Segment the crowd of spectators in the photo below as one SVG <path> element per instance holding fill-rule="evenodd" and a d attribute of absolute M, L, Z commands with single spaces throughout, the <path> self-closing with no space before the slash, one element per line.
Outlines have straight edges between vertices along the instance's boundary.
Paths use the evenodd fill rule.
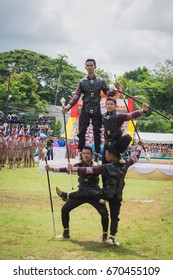
<path fill-rule="evenodd" d="M 161 144 L 153 143 L 145 143 L 145 146 L 144 144 L 147 153 L 152 157 L 155 158 L 169 157 L 173 156 L 172 152 L 173 150 L 173 144 L 159 143 Z M 142 156 L 144 152 L 143 150 L 142 154 Z"/>
<path fill-rule="evenodd" d="M 144 146 L 147 153 L 148 154 L 149 154 L 151 158 L 152 158 L 173 157 L 173 144 L 168 144 L 164 143 L 159 144 L 155 143 L 148 143 L 144 141 Z M 90 125 L 88 127 L 86 134 L 86 145 L 90 146 L 93 150 L 94 153 L 94 137 L 92 124 L 90 121 Z M 104 144 L 104 128 L 102 128 L 101 131 L 101 139 L 100 154 L 100 158 L 102 155 Z M 129 157 L 133 154 L 135 147 L 134 145 L 130 145 L 127 149 L 125 153 L 125 156 Z M 144 150 L 142 150 L 141 155 L 141 157 L 145 157 L 145 153 Z M 78 128 L 77 126 L 75 134 L 79 133 L 78 132 Z M 126 129 L 127 128 L 123 127 L 124 132 L 126 133 Z"/>
<path fill-rule="evenodd" d="M 21 115 L 13 114 L 8 114 L 6 120 L 7 123 L 10 124 L 23 124 L 24 122 L 24 118 L 22 114 Z"/>
<path fill-rule="evenodd" d="M 52 127 L 52 121 L 45 115 L 41 113 L 38 117 L 38 121 L 30 124 L 25 124 L 24 121 L 23 115 L 9 114 L 4 122 L 1 121 L 0 128 L 3 132 L 3 136 L 6 138 L 7 142 L 11 135 L 13 134 L 17 137 L 19 134 L 24 136 L 34 134 L 38 141 L 41 137 L 41 135 L 48 137 L 53 132 Z M 156 158 L 173 157 L 173 145 L 152 143 L 144 143 L 145 148 L 147 153 L 152 158 Z M 74 137 L 70 137 L 73 139 L 68 139 L 68 145 L 70 157 L 75 158 L 78 154 L 78 140 L 77 136 L 78 132 L 78 127 L 77 125 L 74 133 Z M 90 123 L 86 133 L 86 145 L 90 146 L 94 151 L 94 139 L 92 123 Z M 51 145 L 56 144 L 56 147 L 66 147 L 66 139 L 62 135 L 55 139 L 51 140 Z M 104 129 L 102 127 L 101 132 L 100 160 L 101 159 L 104 145 Z M 133 155 L 134 149 L 134 145 L 130 145 L 127 149 L 124 156 L 130 157 Z M 53 150 L 49 149 L 49 158 L 53 160 Z M 145 153 L 143 150 L 140 157 L 145 157 Z"/>
<path fill-rule="evenodd" d="M 51 119 L 41 113 L 38 117 L 38 121 L 35 122 L 30 124 L 28 122 L 27 125 L 23 113 L 22 115 L 12 114 L 10 116 L 10 113 L 4 121 L 4 119 L 2 120 L 1 118 L 1 125 L 0 123 L 1 129 L 3 132 L 4 136 L 7 137 L 12 133 L 14 133 L 17 135 L 21 133 L 23 134 L 27 134 L 34 133 L 36 137 L 37 136 L 39 137 L 41 133 L 44 133 L 46 135 L 50 132 L 52 132 L 52 127 L 53 123 L 52 123 Z"/>

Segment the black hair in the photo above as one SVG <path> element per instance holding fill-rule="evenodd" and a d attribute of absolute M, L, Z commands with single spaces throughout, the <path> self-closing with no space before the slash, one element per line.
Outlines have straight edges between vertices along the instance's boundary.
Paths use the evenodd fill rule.
<path fill-rule="evenodd" d="M 105 103 L 107 103 L 107 101 L 113 101 L 115 104 L 116 106 L 116 99 L 113 97 L 109 97 L 107 98 Z"/>
<path fill-rule="evenodd" d="M 95 59 L 89 58 L 85 61 L 85 66 L 88 61 L 92 61 L 95 66 L 96 66 L 96 62 Z"/>
<path fill-rule="evenodd" d="M 84 149 L 90 150 L 92 155 L 93 153 L 93 151 L 91 147 L 89 146 L 85 146 L 82 148 L 82 152 Z"/>
<path fill-rule="evenodd" d="M 113 155 L 119 159 L 120 155 L 120 153 L 114 145 L 110 145 L 112 146 L 108 146 L 106 150 L 111 154 Z"/>

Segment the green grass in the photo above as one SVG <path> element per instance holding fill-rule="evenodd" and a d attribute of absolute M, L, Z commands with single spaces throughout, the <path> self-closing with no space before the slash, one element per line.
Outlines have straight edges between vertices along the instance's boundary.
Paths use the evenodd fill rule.
<path fill-rule="evenodd" d="M 87 204 L 81 206 L 71 212 L 70 228 L 71 240 L 59 240 L 54 238 L 51 211 L 46 173 L 40 173 L 37 166 L 34 168 L 23 168 L 10 170 L 5 167 L 0 172 L 0 232 L 1 236 L 0 241 L 0 259 L 4 260 L 114 260 L 118 259 L 125 260 L 146 260 L 150 259 L 157 260 L 173 260 L 173 203 L 173 183 L 169 181 L 139 180 L 131 179 L 126 180 L 126 186 L 124 192 L 124 201 L 122 205 L 120 216 L 119 231 L 117 235 L 117 239 L 121 244 L 118 248 L 113 248 L 100 242 L 101 238 L 101 228 L 100 217 L 94 208 Z M 61 208 L 64 202 L 58 198 L 55 192 L 55 185 L 59 186 L 67 191 L 71 191 L 69 175 L 61 174 L 50 174 L 50 178 L 54 209 L 54 213 L 57 235 L 62 234 L 61 215 Z M 73 180 L 75 187 L 77 184 L 77 176 L 73 175 Z M 154 200 L 151 202 L 142 202 L 145 200 Z"/>

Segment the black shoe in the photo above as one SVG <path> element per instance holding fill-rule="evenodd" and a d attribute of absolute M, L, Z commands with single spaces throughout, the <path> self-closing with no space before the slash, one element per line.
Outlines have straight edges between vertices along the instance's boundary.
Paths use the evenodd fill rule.
<path fill-rule="evenodd" d="M 64 235 L 62 234 L 56 237 L 59 239 L 70 239 L 70 235 L 66 236 L 68 235 Z"/>
<path fill-rule="evenodd" d="M 66 230 L 65 228 L 62 235 L 64 239 L 69 239 L 70 238 L 69 229 L 68 227 Z"/>
<path fill-rule="evenodd" d="M 108 238 L 108 234 L 104 232 L 102 236 L 102 242 L 106 242 Z"/>
<path fill-rule="evenodd" d="M 66 238 L 70 238 L 69 229 L 64 229 L 63 233 L 63 237 Z"/>
<path fill-rule="evenodd" d="M 63 201 L 67 201 L 68 200 L 67 193 L 62 191 L 57 187 L 56 186 L 56 191 L 57 195 L 63 199 Z"/>
<path fill-rule="evenodd" d="M 64 228 L 62 235 L 57 236 L 57 238 L 62 239 L 69 239 L 70 237 L 69 231 L 70 233 L 69 228 Z"/>
<path fill-rule="evenodd" d="M 98 162 L 97 163 L 99 162 L 99 155 L 100 154 L 96 153 L 94 155 L 94 162 Z"/>

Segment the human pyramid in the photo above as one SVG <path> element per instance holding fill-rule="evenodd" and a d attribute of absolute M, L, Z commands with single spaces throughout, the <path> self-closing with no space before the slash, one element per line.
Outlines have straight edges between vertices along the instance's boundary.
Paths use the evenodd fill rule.
<path fill-rule="evenodd" d="M 116 93 L 121 90 L 121 86 L 119 82 L 109 88 L 105 81 L 95 75 L 96 63 L 94 59 L 88 58 L 85 63 L 85 68 L 87 72 L 87 76 L 80 80 L 73 96 L 67 105 L 63 107 L 62 113 L 65 115 L 78 101 L 82 93 L 83 104 L 79 120 L 79 132 L 78 136 L 79 140 L 80 161 L 72 166 L 69 162 L 68 167 L 55 168 L 48 165 L 44 166 L 47 171 L 60 172 L 78 172 L 78 191 L 69 193 L 65 192 L 56 187 L 56 191 L 59 197 L 66 201 L 61 210 L 62 218 L 63 234 L 57 237 L 65 239 L 70 237 L 70 229 L 69 227 L 70 213 L 73 209 L 85 203 L 89 203 L 97 210 L 101 217 L 102 231 L 102 242 L 116 246 L 120 244 L 115 240 L 115 236 L 118 230 L 119 215 L 123 196 L 124 180 L 128 167 L 138 161 L 143 146 L 143 141 L 139 140 L 135 153 L 132 158 L 124 159 L 123 154 L 129 145 L 132 139 L 130 135 L 122 135 L 121 125 L 126 121 L 137 118 L 149 110 L 149 104 L 143 104 L 142 109 L 129 113 L 116 114 Z M 85 145 L 85 135 L 91 120 L 92 121 L 95 147 L 95 153 L 94 155 L 91 147 Z M 104 137 L 105 139 L 101 165 L 99 165 L 100 143 L 101 145 L 100 132 L 102 125 L 104 128 Z M 101 90 L 107 97 L 105 105 L 106 109 L 106 113 L 102 115 L 100 110 Z M 99 174 L 102 174 L 102 187 L 99 186 Z M 109 205 L 109 214 L 106 205 L 106 200 Z M 109 223 L 109 215 L 110 217 L 110 226 Z"/>

